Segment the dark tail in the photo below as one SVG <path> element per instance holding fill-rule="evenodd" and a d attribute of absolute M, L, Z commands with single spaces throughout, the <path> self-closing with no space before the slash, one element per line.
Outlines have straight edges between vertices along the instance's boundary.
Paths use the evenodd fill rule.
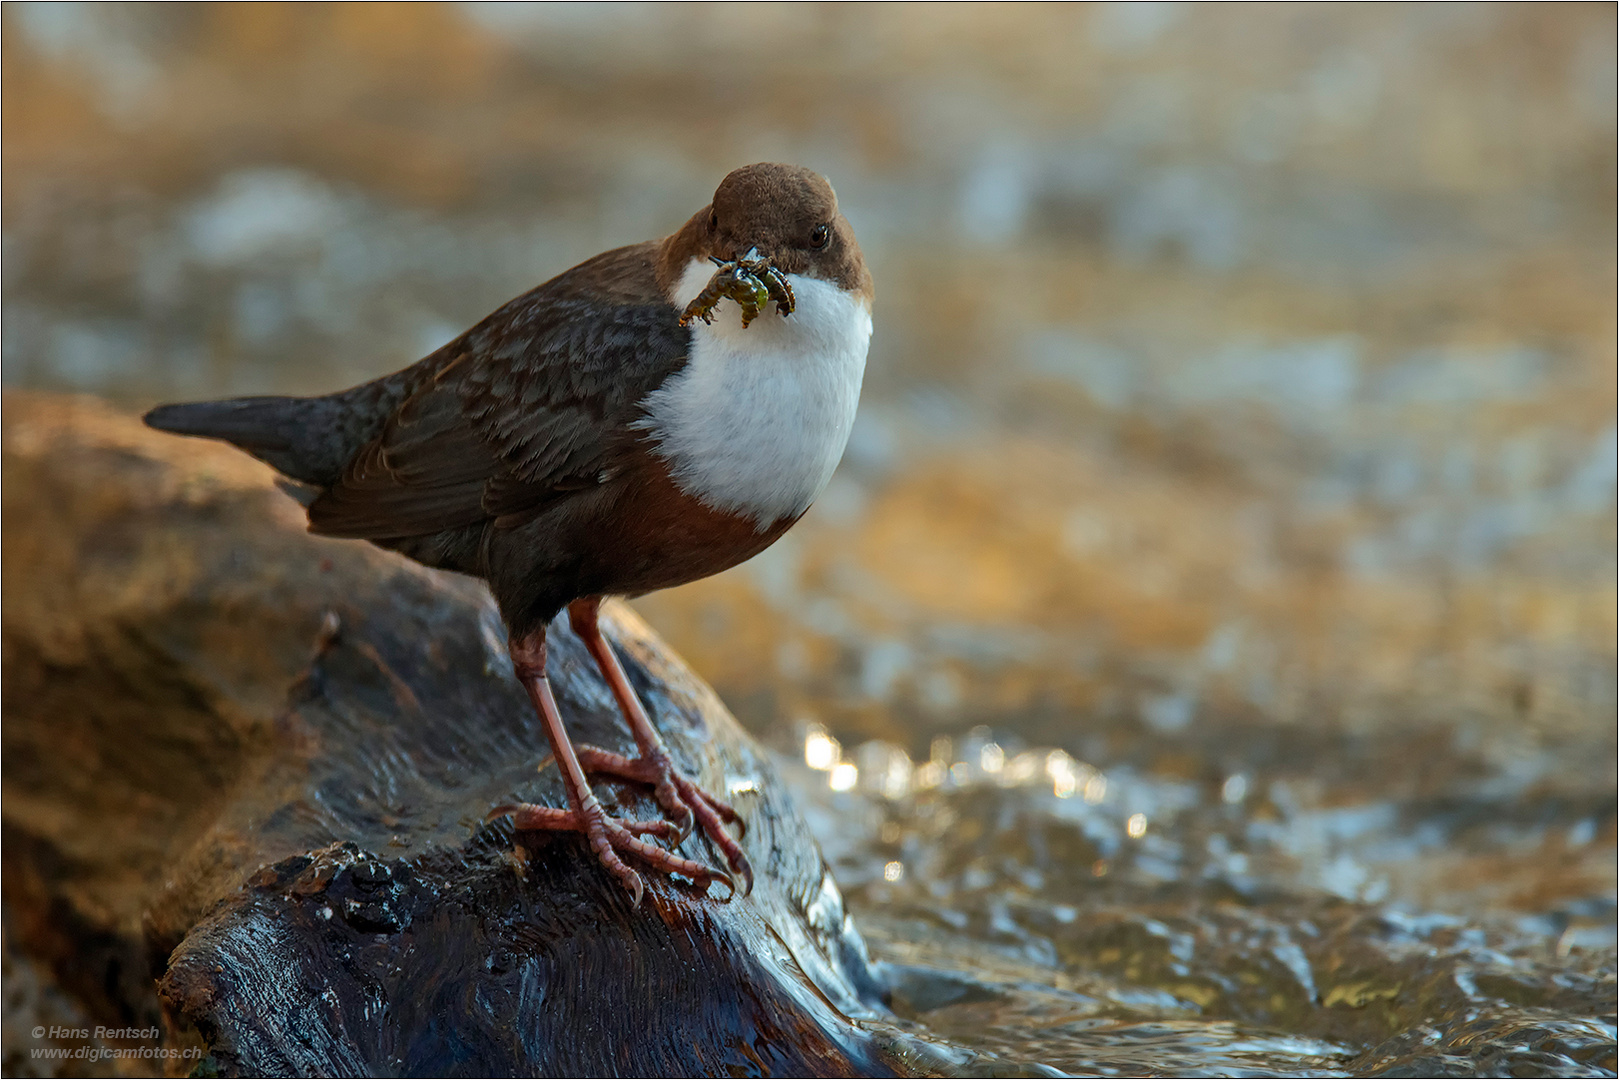
<path fill-rule="evenodd" d="M 177 434 L 217 439 L 231 443 L 295 480 L 325 486 L 335 482 L 347 461 L 338 412 L 332 398 L 250 397 L 229 400 L 160 406 L 147 413 L 143 419 L 150 427 Z"/>
<path fill-rule="evenodd" d="M 153 409 L 143 417 L 148 426 L 171 433 L 217 439 L 233 444 L 298 482 L 324 488 L 336 484 L 353 458 L 382 431 L 390 416 L 411 394 L 459 356 L 461 338 L 399 372 L 329 395 L 314 397 L 248 397 L 216 401 L 165 405 Z"/>

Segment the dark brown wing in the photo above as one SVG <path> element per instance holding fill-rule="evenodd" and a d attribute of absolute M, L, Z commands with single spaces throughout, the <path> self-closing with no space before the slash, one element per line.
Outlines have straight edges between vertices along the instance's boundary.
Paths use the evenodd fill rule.
<path fill-rule="evenodd" d="M 614 271 L 607 253 L 505 306 L 449 347 L 456 355 L 393 412 L 381 433 L 358 453 L 339 479 L 310 506 L 311 530 L 326 535 L 380 540 L 425 535 L 502 517 L 521 517 L 566 494 L 605 480 L 641 434 L 631 429 L 641 400 L 685 363 L 690 333 L 678 326 L 678 312 L 650 288 L 630 292 L 621 278 L 614 293 L 580 288 L 580 273 Z M 622 270 L 638 277 L 641 262 Z"/>

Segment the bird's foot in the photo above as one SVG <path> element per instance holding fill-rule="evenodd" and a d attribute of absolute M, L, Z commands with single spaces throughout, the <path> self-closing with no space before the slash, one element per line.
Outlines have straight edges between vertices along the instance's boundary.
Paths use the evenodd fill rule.
<path fill-rule="evenodd" d="M 677 823 L 679 840 L 690 834 L 695 822 L 724 856 L 731 870 L 742 883 L 741 893 L 745 896 L 751 892 L 755 877 L 750 863 L 737 842 L 725 828 L 726 824 L 736 825 L 744 835 L 746 825 L 734 808 L 704 791 L 677 770 L 667 752 L 661 748 L 635 759 L 593 746 L 581 745 L 575 748 L 584 771 L 651 785 L 661 807 Z"/>
<path fill-rule="evenodd" d="M 632 906 L 638 906 L 644 891 L 640 876 L 619 857 L 620 852 L 630 854 L 657 870 L 684 876 L 705 887 L 715 881 L 725 883 L 734 897 L 737 891 L 736 882 L 730 875 L 673 853 L 639 838 L 653 836 L 675 844 L 682 834 L 669 822 L 621 820 L 608 816 L 591 794 L 578 810 L 517 803 L 498 806 L 486 814 L 486 822 L 509 815 L 518 831 L 570 831 L 584 833 L 601 863 L 629 889 L 632 895 Z M 747 881 L 751 888 L 751 871 Z"/>

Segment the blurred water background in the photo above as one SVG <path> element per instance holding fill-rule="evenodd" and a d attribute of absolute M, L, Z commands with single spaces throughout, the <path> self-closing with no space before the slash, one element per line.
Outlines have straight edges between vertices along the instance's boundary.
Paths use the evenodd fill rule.
<path fill-rule="evenodd" d="M 741 163 L 794 160 L 830 177 L 876 275 L 876 327 L 860 419 L 832 487 L 796 530 L 746 567 L 636 605 L 785 760 L 906 1020 L 960 1048 L 963 1070 L 1613 1074 L 1615 866 L 1615 9 L 1610 5 L 1276 6 L 1121 5 L 128 5 L 11 3 L 3 19 L 3 368 L 7 385 L 89 392 L 126 402 L 336 389 L 406 365 L 518 293 L 599 250 L 671 232 Z"/>

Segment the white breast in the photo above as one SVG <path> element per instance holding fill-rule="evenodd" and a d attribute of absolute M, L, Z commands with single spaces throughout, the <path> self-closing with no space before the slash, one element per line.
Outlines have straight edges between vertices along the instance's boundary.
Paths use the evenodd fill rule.
<path fill-rule="evenodd" d="M 795 313 L 785 319 L 769 306 L 744 330 L 738 305 L 726 299 L 715 309 L 713 325 L 694 320 L 689 364 L 645 399 L 642 426 L 651 432 L 679 487 L 708 506 L 754 519 L 761 531 L 774 521 L 803 513 L 824 488 L 841 457 L 856 413 L 872 324 L 867 304 L 831 282 L 790 274 L 796 301 Z M 714 272 L 712 263 L 694 259 L 672 291 L 671 300 L 682 309 L 698 294 Z"/>

